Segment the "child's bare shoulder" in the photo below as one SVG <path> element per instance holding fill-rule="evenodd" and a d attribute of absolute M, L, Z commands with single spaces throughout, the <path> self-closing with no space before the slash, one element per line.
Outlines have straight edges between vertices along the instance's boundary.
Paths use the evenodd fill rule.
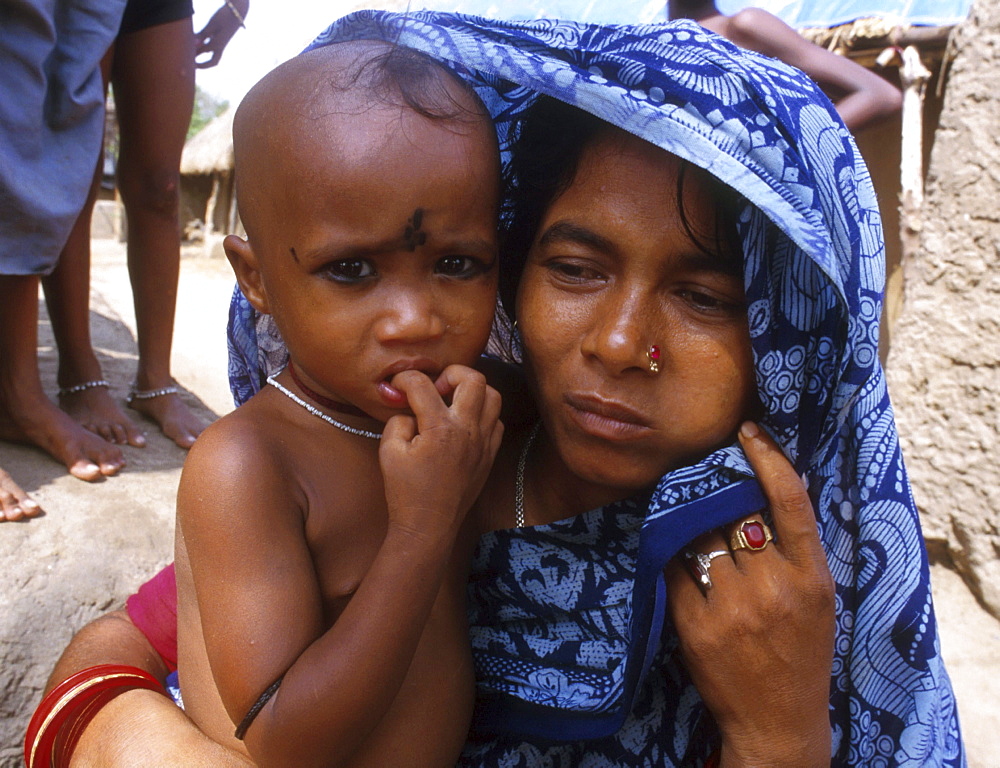
<path fill-rule="evenodd" d="M 260 499 L 294 496 L 294 474 L 287 471 L 287 456 L 281 451 L 280 420 L 255 398 L 215 422 L 202 432 L 189 452 L 182 472 L 178 511 L 182 515 L 191 506 L 190 499 L 212 499 L 212 504 L 196 504 L 198 508 L 209 507 L 222 515 L 229 500 Z"/>
<path fill-rule="evenodd" d="M 189 453 L 185 466 L 205 462 L 224 466 L 228 469 L 239 471 L 257 454 L 273 454 L 275 446 L 274 438 L 278 432 L 278 421 L 272 409 L 265 407 L 259 398 L 255 397 L 236 409 L 217 420 L 202 432 Z M 227 467 L 232 462 L 236 465 Z"/>
<path fill-rule="evenodd" d="M 343 511 L 359 504 L 365 509 L 371 506 L 368 496 L 380 478 L 377 455 L 361 450 L 342 439 L 343 434 L 306 415 L 283 408 L 284 398 L 268 388 L 214 423 L 202 433 L 190 451 L 182 473 L 178 507 L 179 519 L 192 515 L 208 514 L 222 523 L 228 515 L 254 519 L 264 524 L 310 516 L 312 510 L 322 509 L 325 521 L 323 530 L 340 525 Z"/>

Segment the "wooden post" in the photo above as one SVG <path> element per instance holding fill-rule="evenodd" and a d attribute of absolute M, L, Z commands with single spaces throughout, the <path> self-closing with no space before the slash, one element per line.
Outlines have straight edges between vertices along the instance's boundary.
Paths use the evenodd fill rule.
<path fill-rule="evenodd" d="M 232 172 L 227 170 L 224 175 L 225 187 L 228 198 L 229 212 L 227 220 L 227 234 L 233 234 L 244 235 L 245 233 L 240 230 L 241 224 L 239 217 L 238 206 Z"/>
<path fill-rule="evenodd" d="M 215 220 L 217 206 L 221 187 L 218 172 L 212 171 L 212 189 L 206 207 L 203 236 L 203 245 L 204 255 L 207 257 L 211 256 L 214 244 Z"/>
<path fill-rule="evenodd" d="M 904 284 L 914 265 L 914 260 L 920 244 L 919 239 L 922 227 L 921 214 L 924 170 L 923 155 L 923 107 L 925 86 L 931 74 L 921 60 L 919 51 L 915 45 L 909 45 L 903 50 L 900 76 L 903 89 L 901 153 L 900 233 L 902 250 L 901 256 Z"/>

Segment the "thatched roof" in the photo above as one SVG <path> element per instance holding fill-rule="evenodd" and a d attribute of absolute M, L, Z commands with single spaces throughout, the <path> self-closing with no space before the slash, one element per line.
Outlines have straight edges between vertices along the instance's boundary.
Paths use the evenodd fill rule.
<path fill-rule="evenodd" d="M 215 118 L 185 144 L 182 155 L 180 170 L 183 175 L 211 174 L 215 172 L 223 172 L 232 170 L 234 161 L 232 134 L 233 119 L 237 108 L 232 106 Z"/>
<path fill-rule="evenodd" d="M 800 34 L 811 42 L 848 57 L 864 66 L 873 67 L 879 54 L 888 47 L 903 48 L 909 45 L 915 45 L 920 49 L 921 57 L 928 66 L 937 64 L 946 57 L 953 26 L 901 26 L 891 21 L 879 18 L 862 18 L 853 22 L 827 28 L 823 27 L 799 29 Z"/>

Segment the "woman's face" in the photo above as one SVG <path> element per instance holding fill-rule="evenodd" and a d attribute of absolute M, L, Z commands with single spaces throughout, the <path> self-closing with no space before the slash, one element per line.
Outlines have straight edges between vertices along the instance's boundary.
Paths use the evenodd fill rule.
<path fill-rule="evenodd" d="M 517 313 L 529 373 L 548 434 L 567 469 L 590 484 L 631 492 L 655 482 L 665 472 L 694 462 L 729 440 L 755 401 L 754 375 L 741 274 L 734 273 L 731 259 L 706 255 L 687 235 L 678 209 L 677 179 L 680 163 L 674 156 L 616 129 L 605 134 L 584 151 L 573 184 L 547 209 L 530 251 L 518 294 Z M 683 203 L 687 221 L 702 242 L 711 243 L 715 227 L 713 203 L 701 173 L 690 167 L 684 180 Z M 659 373 L 650 370 L 649 350 L 659 347 Z"/>

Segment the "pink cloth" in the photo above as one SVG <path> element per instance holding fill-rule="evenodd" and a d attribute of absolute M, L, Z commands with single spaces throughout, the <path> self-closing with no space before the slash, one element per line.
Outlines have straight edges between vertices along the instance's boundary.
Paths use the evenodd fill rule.
<path fill-rule="evenodd" d="M 140 587 L 126 602 L 126 610 L 133 623 L 140 629 L 167 665 L 171 671 L 177 669 L 177 598 L 176 581 L 173 562 Z"/>

